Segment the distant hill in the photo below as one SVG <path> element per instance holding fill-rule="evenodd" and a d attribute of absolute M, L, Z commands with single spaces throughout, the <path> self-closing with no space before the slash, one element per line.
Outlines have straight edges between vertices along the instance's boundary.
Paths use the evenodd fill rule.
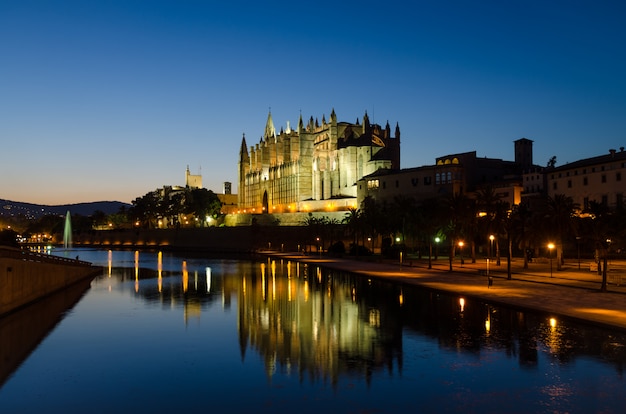
<path fill-rule="evenodd" d="M 65 215 L 69 210 L 71 215 L 77 215 L 90 216 L 96 211 L 101 211 L 107 214 L 118 213 L 121 207 L 128 208 L 132 206 L 126 203 L 115 201 L 105 201 L 82 203 L 59 205 L 43 205 L 19 202 L 12 201 L 8 200 L 0 199 L 0 217 L 13 217 L 21 215 L 30 219 L 37 219 L 47 214 L 60 215 Z"/>

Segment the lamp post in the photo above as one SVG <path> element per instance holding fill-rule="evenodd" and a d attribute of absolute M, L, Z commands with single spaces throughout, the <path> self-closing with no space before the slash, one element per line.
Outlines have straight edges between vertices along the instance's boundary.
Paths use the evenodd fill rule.
<path fill-rule="evenodd" d="M 440 241 L 441 241 L 440 237 L 435 237 L 434 242 L 435 240 L 436 245 L 435 252 L 435 260 L 439 259 L 438 258 L 438 246 Z"/>
<path fill-rule="evenodd" d="M 487 261 L 487 276 L 489 276 L 489 266 L 490 260 L 492 256 L 493 246 L 493 242 L 495 238 L 495 236 L 494 235 L 490 235 L 489 238 L 490 241 L 489 250 Z"/>
<path fill-rule="evenodd" d="M 464 243 L 463 241 L 459 241 L 458 243 L 460 255 L 461 265 L 462 268 L 464 263 L 464 262 L 462 254 L 462 249 L 464 245 Z"/>
<path fill-rule="evenodd" d="M 549 243 L 548 246 L 550 254 L 550 275 L 551 279 L 553 275 L 552 258 L 552 250 L 553 250 L 555 246 L 553 243 Z"/>

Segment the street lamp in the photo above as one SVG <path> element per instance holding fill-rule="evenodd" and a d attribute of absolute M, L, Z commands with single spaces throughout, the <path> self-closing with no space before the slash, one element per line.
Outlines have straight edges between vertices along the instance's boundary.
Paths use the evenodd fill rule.
<path fill-rule="evenodd" d="M 439 259 L 438 258 L 438 246 L 441 240 L 440 237 L 435 237 L 434 242 L 435 240 L 436 245 L 435 254 L 435 260 Z"/>
<path fill-rule="evenodd" d="M 550 275 L 551 279 L 553 275 L 552 258 L 552 250 L 553 250 L 555 246 L 553 243 L 549 243 L 548 246 L 550 253 Z"/>
<path fill-rule="evenodd" d="M 463 241 L 459 241 L 458 243 L 460 255 L 461 265 L 462 268 L 464 263 L 464 262 L 462 254 L 462 249 L 464 245 L 464 243 Z"/>

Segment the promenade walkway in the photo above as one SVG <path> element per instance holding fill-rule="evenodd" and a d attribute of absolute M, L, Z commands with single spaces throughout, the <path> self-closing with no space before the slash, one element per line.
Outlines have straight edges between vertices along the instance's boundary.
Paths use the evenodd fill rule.
<path fill-rule="evenodd" d="M 620 329 L 626 329 L 626 262 L 609 262 L 607 292 L 600 292 L 602 277 L 595 271 L 591 271 L 589 262 L 582 262 L 579 270 L 577 261 L 566 262 L 562 270 L 556 270 L 556 264 L 546 261 L 530 263 L 528 269 L 523 269 L 523 260 L 518 258 L 511 261 L 512 280 L 507 280 L 507 259 L 501 259 L 501 264 L 490 263 L 489 272 L 494 284 L 488 285 L 486 259 L 472 263 L 467 259 L 463 265 L 457 257 L 453 262 L 453 271 L 449 272 L 449 262 L 447 256 L 432 262 L 432 269 L 428 269 L 428 259 L 407 259 L 402 262 L 382 261 L 376 258 L 347 259 L 313 255 L 265 251 L 260 253 L 273 257 L 310 263 L 372 277 L 383 278 L 465 296 L 525 309 L 536 310 L 557 316 L 561 316 Z"/>

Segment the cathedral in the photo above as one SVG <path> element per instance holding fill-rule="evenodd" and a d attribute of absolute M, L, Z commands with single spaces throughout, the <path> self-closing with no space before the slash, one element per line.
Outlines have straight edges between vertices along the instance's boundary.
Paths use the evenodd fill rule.
<path fill-rule="evenodd" d="M 366 111 L 361 124 L 357 118 L 356 123 L 338 122 L 333 108 L 328 121 L 323 115 L 321 123 L 311 117 L 306 125 L 300 115 L 296 130 L 288 125 L 277 133 L 270 112 L 267 119 L 264 133 L 259 142 L 248 148 L 244 134 L 240 150 L 238 174 L 239 183 L 238 198 L 239 212 L 244 213 L 277 213 L 327 211 L 339 211 L 357 207 L 357 180 L 381 169 L 400 170 L 400 130 L 397 123 L 393 136 L 388 121 L 384 128 L 376 124 L 371 124 Z"/>

